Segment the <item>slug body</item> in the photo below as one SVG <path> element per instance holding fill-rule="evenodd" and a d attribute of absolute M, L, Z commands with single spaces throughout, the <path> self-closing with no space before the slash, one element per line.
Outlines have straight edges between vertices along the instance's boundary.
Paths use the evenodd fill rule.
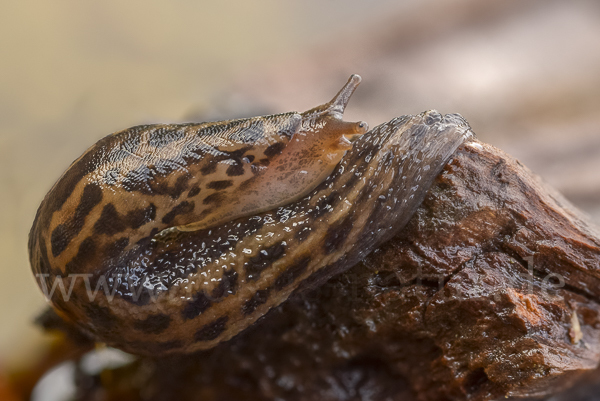
<path fill-rule="evenodd" d="M 404 226 L 421 201 L 427 189 L 458 145 L 471 134 L 467 124 L 459 117 L 430 112 L 416 117 L 400 117 L 369 132 L 351 144 L 346 138 L 363 133 L 367 124 L 341 122 L 342 111 L 360 79 L 355 75 L 331 102 L 301 114 L 295 113 L 216 123 L 135 127 L 102 139 L 71 166 L 42 202 L 30 234 L 29 250 L 31 266 L 40 286 L 58 313 L 98 340 L 132 353 L 157 355 L 207 349 L 239 333 L 303 285 L 325 279 L 338 272 L 347 269 Z M 68 296 L 58 289 L 69 288 Z"/>

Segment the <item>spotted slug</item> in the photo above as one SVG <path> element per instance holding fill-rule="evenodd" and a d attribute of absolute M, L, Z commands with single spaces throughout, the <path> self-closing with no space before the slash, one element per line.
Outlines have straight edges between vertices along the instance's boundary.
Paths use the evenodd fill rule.
<path fill-rule="evenodd" d="M 468 124 L 458 115 L 443 116 L 434 111 L 396 118 L 366 133 L 366 124 L 342 122 L 342 112 L 361 78 L 354 74 L 332 101 L 303 113 L 291 113 L 213 123 L 138 126 L 109 136 L 99 141 L 74 162 L 48 193 L 38 209 L 29 238 L 29 261 L 42 291 L 58 314 L 95 340 L 134 354 L 159 355 L 206 350 L 235 336 L 301 288 L 317 284 L 357 263 L 364 256 L 402 229 L 421 202 L 427 189 L 461 143 L 472 135 Z"/>

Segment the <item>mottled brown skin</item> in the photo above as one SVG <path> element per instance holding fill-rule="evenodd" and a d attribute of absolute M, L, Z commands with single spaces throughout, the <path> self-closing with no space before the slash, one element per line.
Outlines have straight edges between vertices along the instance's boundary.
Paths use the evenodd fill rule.
<path fill-rule="evenodd" d="M 209 136 L 213 146 L 199 156 L 178 140 L 199 125 L 136 127 L 101 140 L 70 167 L 42 203 L 30 235 L 30 261 L 42 287 L 52 288 L 58 276 L 69 276 L 64 286 L 74 288 L 68 300 L 56 291 L 49 301 L 59 313 L 96 339 L 133 353 L 154 355 L 207 349 L 237 334 L 269 310 L 284 301 L 297 287 L 349 267 L 402 226 L 417 206 L 428 185 L 449 158 L 452 152 L 470 133 L 464 122 L 464 130 L 446 129 L 442 117 L 434 112 L 419 116 L 419 125 L 407 118 L 394 120 L 359 138 L 334 173 L 308 194 L 295 202 L 268 213 L 259 213 L 260 207 L 232 217 L 237 220 L 191 231 L 179 227 L 203 216 L 196 207 L 199 202 L 215 213 L 222 208 L 227 212 L 228 187 L 234 187 L 240 196 L 252 195 L 256 174 L 230 185 L 207 177 L 228 175 L 232 180 L 251 172 L 256 163 L 268 164 L 265 194 L 278 189 L 270 186 L 273 181 L 296 183 L 287 170 L 276 173 L 285 164 L 277 161 L 284 155 L 293 167 L 312 169 L 319 180 L 336 160 L 328 155 L 345 152 L 344 131 L 339 104 L 345 105 L 350 94 L 343 89 L 331 103 L 301 114 L 302 122 L 290 114 L 222 123 L 239 133 L 239 124 L 273 124 L 280 127 L 277 141 L 271 142 L 263 135 L 249 143 L 223 144 L 223 137 Z M 161 145 L 148 153 L 156 157 L 154 168 L 141 171 L 131 163 L 139 149 L 149 145 L 156 130 L 161 130 Z M 98 168 L 98 159 L 108 158 L 127 173 Z M 275 143 L 284 143 L 287 136 L 287 146 L 279 152 L 267 151 Z M 138 148 L 124 149 L 122 144 L 133 142 L 138 138 Z M 350 134 L 360 133 L 364 126 L 359 122 Z M 271 209 L 277 206 L 270 197 L 265 197 Z M 267 141 L 258 153 L 256 142 Z M 298 133 L 307 138 L 294 142 Z M 119 182 L 119 191 L 108 183 Z M 89 289 L 101 291 L 90 297 Z M 306 150 L 300 144 L 313 142 Z M 228 163 L 207 163 L 225 159 Z M 297 195 L 286 193 L 291 201 Z M 227 154 L 221 147 L 228 145 Z"/>
<path fill-rule="evenodd" d="M 138 126 L 114 134 L 103 139 L 91 148 L 67 170 L 42 203 L 32 231 L 39 231 L 37 241 L 53 266 L 66 274 L 69 264 L 93 237 L 95 245 L 101 242 L 115 245 L 123 251 L 163 230 L 178 227 L 182 230 L 196 230 L 212 226 L 242 216 L 256 213 L 288 203 L 306 194 L 326 177 L 349 147 L 345 135 L 352 137 L 366 132 L 366 123 L 347 123 L 341 120 L 344 108 L 361 79 L 355 74 L 331 102 L 302 114 L 292 113 L 213 123 Z"/>

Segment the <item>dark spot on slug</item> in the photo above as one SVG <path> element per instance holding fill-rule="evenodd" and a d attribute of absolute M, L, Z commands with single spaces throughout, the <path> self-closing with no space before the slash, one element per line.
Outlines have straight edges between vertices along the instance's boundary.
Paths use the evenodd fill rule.
<path fill-rule="evenodd" d="M 281 241 L 267 248 L 260 250 L 257 255 L 252 257 L 245 264 L 246 279 L 250 280 L 257 280 L 260 276 L 261 272 L 273 263 L 285 255 L 286 245 Z"/>
<path fill-rule="evenodd" d="M 51 241 L 52 256 L 56 257 L 61 254 L 68 245 L 71 239 L 71 237 L 65 224 L 60 224 L 52 231 L 50 243 Z"/>
<path fill-rule="evenodd" d="M 100 187 L 97 183 L 89 183 L 84 189 L 81 197 L 80 202 L 75 212 L 74 219 L 74 225 L 81 228 L 83 225 L 85 217 L 90 213 L 93 208 L 101 202 L 103 195 L 102 189 Z"/>
<path fill-rule="evenodd" d="M 253 313 L 259 306 L 267 302 L 269 295 L 270 289 L 266 289 L 264 290 L 259 290 L 243 305 L 241 310 L 243 315 L 249 315 Z"/>
<path fill-rule="evenodd" d="M 153 334 L 159 334 L 168 328 L 171 322 L 171 316 L 164 314 L 155 314 L 150 316 L 143 320 L 136 321 L 134 324 L 134 328 L 139 331 L 146 333 Z"/>
<path fill-rule="evenodd" d="M 189 213 L 193 211 L 195 205 L 193 201 L 185 201 L 175 206 L 170 212 L 169 212 L 163 217 L 162 222 L 166 224 L 171 224 L 175 218 L 179 215 L 183 215 Z"/>
<path fill-rule="evenodd" d="M 236 292 L 237 285 L 238 275 L 237 271 L 233 269 L 229 269 L 224 272 L 220 282 L 218 286 L 214 289 L 211 295 L 212 299 L 220 299 Z"/>
<path fill-rule="evenodd" d="M 233 184 L 232 180 L 220 180 L 218 181 L 212 181 L 207 184 L 207 188 L 217 190 L 222 190 L 231 187 Z"/>
<path fill-rule="evenodd" d="M 226 172 L 227 176 L 239 176 L 244 174 L 244 167 L 242 163 L 236 162 L 235 163 L 230 165 L 227 169 Z"/>
<path fill-rule="evenodd" d="M 207 161 L 204 166 L 200 169 L 200 173 L 203 175 L 209 175 L 215 173 L 217 168 L 217 162 L 213 160 L 207 160 Z"/>
<path fill-rule="evenodd" d="M 162 160 L 153 165 L 143 165 L 127 173 L 122 181 L 122 188 L 129 192 L 139 192 L 146 195 L 156 196 L 157 195 L 167 195 L 174 199 L 179 198 L 184 191 L 187 190 L 189 180 L 193 177 L 187 172 L 182 171 L 180 164 L 170 160 Z M 171 185 L 173 175 L 177 177 L 174 183 Z"/>
<path fill-rule="evenodd" d="M 184 320 L 189 320 L 194 318 L 198 316 L 208 309 L 212 305 L 211 301 L 204 291 L 200 291 L 194 296 L 193 300 L 187 303 L 182 312 L 182 316 Z"/>
<path fill-rule="evenodd" d="M 290 266 L 283 271 L 276 279 L 273 286 L 276 290 L 281 290 L 290 285 L 299 278 L 306 269 L 311 259 L 310 255 L 307 255 Z"/>
<path fill-rule="evenodd" d="M 224 197 L 222 193 L 218 193 L 218 192 L 210 195 L 205 198 L 204 197 L 203 204 L 205 204 L 206 205 L 218 203 L 222 202 L 224 199 Z"/>
<path fill-rule="evenodd" d="M 199 194 L 200 192 L 200 188 L 198 185 L 194 185 L 189 191 L 188 193 L 188 197 L 193 197 Z"/>
<path fill-rule="evenodd" d="M 286 144 L 282 142 L 278 142 L 271 145 L 265 149 L 264 154 L 267 158 L 271 158 L 275 156 L 280 154 L 283 150 L 285 148 Z"/>
<path fill-rule="evenodd" d="M 173 187 L 165 189 L 165 193 L 167 193 L 174 199 L 179 198 L 184 191 L 187 190 L 188 184 L 189 179 L 190 180 L 191 176 L 187 174 L 183 175 L 180 175 L 177 179 Z"/>
<path fill-rule="evenodd" d="M 238 161 L 240 164 L 242 158 L 245 154 L 248 151 L 253 148 L 253 145 L 249 145 L 241 148 L 237 150 L 230 152 L 229 153 L 229 158 L 233 160 Z"/>
<path fill-rule="evenodd" d="M 149 222 L 154 220 L 156 216 L 156 209 L 155 205 L 151 203 L 148 207 L 136 209 L 128 212 L 125 218 L 130 228 L 136 229 Z"/>
<path fill-rule="evenodd" d="M 57 226 L 53 231 L 51 235 L 52 256 L 56 257 L 64 251 L 70 242 L 81 230 L 85 222 L 86 217 L 97 204 L 101 202 L 102 198 L 102 191 L 97 183 L 89 183 L 84 189 L 80 199 L 80 202 L 71 218 L 67 222 Z"/>
<path fill-rule="evenodd" d="M 338 224 L 329 227 L 323 243 L 323 249 L 326 255 L 328 255 L 339 249 L 339 248 L 344 242 L 353 228 L 354 220 L 352 214 L 345 219 L 345 220 Z"/>
<path fill-rule="evenodd" d="M 83 304 L 82 307 L 84 310 L 86 315 L 90 321 L 94 322 L 94 326 L 98 326 L 102 331 L 106 331 L 111 330 L 114 326 L 117 320 L 117 318 L 112 314 L 108 308 L 96 304 L 91 303 L 87 304 Z"/>
<path fill-rule="evenodd" d="M 112 203 L 109 203 L 104 206 L 100 216 L 94 225 L 93 230 L 95 234 L 104 234 L 110 236 L 120 232 L 124 231 L 126 227 L 124 223 L 121 219 L 115 207 Z"/>
<path fill-rule="evenodd" d="M 152 204 L 146 208 L 141 208 L 130 211 L 124 216 L 120 215 L 113 204 L 111 203 L 105 205 L 100 216 L 94 225 L 93 229 L 95 234 L 104 234 L 110 236 L 130 228 L 136 229 L 154 219 L 156 215 L 156 207 Z"/>
<path fill-rule="evenodd" d="M 254 161 L 255 157 L 254 155 L 246 155 L 245 158 L 246 159 L 245 162 L 248 163 L 252 163 Z"/>
<path fill-rule="evenodd" d="M 243 191 L 247 189 L 256 179 L 256 177 L 254 176 L 244 181 L 238 186 L 238 190 L 240 191 Z"/>
<path fill-rule="evenodd" d="M 269 166 L 270 162 L 271 161 L 267 158 L 263 158 L 262 160 L 261 158 L 257 164 L 260 166 Z"/>
<path fill-rule="evenodd" d="M 129 238 L 125 237 L 122 237 L 108 245 L 107 246 L 105 252 L 106 256 L 109 258 L 115 258 L 121 254 L 127 246 L 129 243 Z"/>
<path fill-rule="evenodd" d="M 86 261 L 93 260 L 97 249 L 93 237 L 89 236 L 82 241 L 80 245 L 77 253 L 65 266 L 65 273 L 70 274 L 74 273 L 81 272 L 81 267 Z"/>
<path fill-rule="evenodd" d="M 206 341 L 210 341 L 215 339 L 219 337 L 223 332 L 225 330 L 228 319 L 228 316 L 223 316 L 208 324 L 203 327 L 197 331 L 195 335 L 195 339 L 197 342 Z"/>

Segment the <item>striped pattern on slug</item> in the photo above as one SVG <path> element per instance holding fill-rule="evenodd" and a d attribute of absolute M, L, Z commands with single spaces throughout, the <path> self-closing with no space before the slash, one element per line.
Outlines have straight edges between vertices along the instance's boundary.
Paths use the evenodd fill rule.
<path fill-rule="evenodd" d="M 109 203 L 102 205 L 106 197 L 111 196 L 109 188 L 91 189 L 81 188 L 70 221 L 84 230 L 98 225 L 103 232 L 91 233 L 79 241 L 77 249 L 63 248 L 71 253 L 63 260 L 53 256 L 51 233 L 44 228 L 53 227 L 56 211 L 47 216 L 43 208 L 62 210 L 55 205 L 71 200 L 48 197 L 40 209 L 30 237 L 30 257 L 34 272 L 46 275 L 39 285 L 51 288 L 57 276 L 86 273 L 92 276 L 72 276 L 73 292 L 67 301 L 56 291 L 50 302 L 60 313 L 100 341 L 132 353 L 156 355 L 208 349 L 242 331 L 270 309 L 284 301 L 295 289 L 308 282 L 326 278 L 351 266 L 404 226 L 421 201 L 427 189 L 454 151 L 471 134 L 468 125 L 458 116 L 442 116 L 433 111 L 414 117 L 401 117 L 380 126 L 359 138 L 332 174 L 306 196 L 284 207 L 239 218 L 216 226 L 191 231 L 144 229 L 163 219 L 176 208 L 161 209 L 163 205 L 149 198 L 147 205 L 130 213 L 116 212 L 103 228 L 99 223 Z M 176 183 L 166 172 L 165 183 L 157 185 L 167 196 Z M 101 289 L 91 297 L 89 289 Z M 136 235 L 142 239 L 133 242 L 129 239 Z M 106 230 L 117 231 L 112 236 Z"/>

